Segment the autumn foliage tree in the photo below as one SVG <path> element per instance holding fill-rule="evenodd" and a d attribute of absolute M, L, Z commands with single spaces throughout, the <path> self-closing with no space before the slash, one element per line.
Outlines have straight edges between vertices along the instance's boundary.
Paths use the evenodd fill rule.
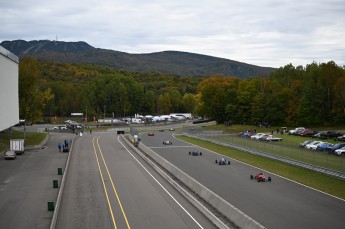
<path fill-rule="evenodd" d="M 37 64 L 36 60 L 30 57 L 25 57 L 20 61 L 19 68 L 19 105 L 20 117 L 32 122 L 38 121 L 43 115 L 43 110 L 49 101 L 54 98 L 50 88 L 46 88 L 38 74 L 37 68 Z"/>

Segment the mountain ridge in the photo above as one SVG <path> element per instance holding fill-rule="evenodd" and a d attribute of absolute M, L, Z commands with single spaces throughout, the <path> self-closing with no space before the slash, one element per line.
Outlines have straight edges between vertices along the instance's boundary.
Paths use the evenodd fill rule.
<path fill-rule="evenodd" d="M 124 52 L 107 49 L 95 48 L 84 41 L 72 42 L 44 40 L 35 40 L 31 41 L 19 40 L 3 41 L 0 45 L 7 49 L 21 58 L 27 55 L 33 56 L 34 58 L 56 62 L 73 63 L 79 64 L 84 63 L 99 65 L 131 71 L 140 72 L 155 72 L 164 73 L 181 76 L 208 76 L 217 74 L 221 74 L 227 76 L 233 76 L 241 78 L 248 78 L 266 75 L 275 70 L 275 68 L 257 66 L 223 58 L 220 58 L 207 55 L 178 51 L 164 51 L 151 53 L 137 54 L 132 54 Z"/>

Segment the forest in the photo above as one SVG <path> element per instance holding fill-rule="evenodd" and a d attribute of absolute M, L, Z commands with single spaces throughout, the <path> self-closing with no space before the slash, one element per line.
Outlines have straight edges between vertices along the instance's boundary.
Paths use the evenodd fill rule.
<path fill-rule="evenodd" d="M 148 114 L 157 115 L 181 112 L 186 112 L 213 119 L 220 123 L 227 121 L 238 123 L 254 124 L 258 122 L 267 122 L 273 125 L 290 126 L 302 125 L 306 126 L 337 125 L 345 123 L 345 66 L 339 66 L 332 61 L 325 63 L 312 63 L 305 66 L 294 66 L 290 64 L 280 68 L 266 76 L 242 79 L 233 76 L 213 75 L 206 77 L 187 77 L 158 73 L 142 73 L 132 72 L 89 64 L 60 63 L 40 60 L 29 57 L 25 57 L 20 60 L 19 71 L 19 83 L 20 117 L 36 123 L 41 120 L 49 122 L 52 117 L 68 117 L 73 113 L 84 113 L 88 120 L 106 117 L 118 117 L 133 116 L 137 113 L 144 115 Z"/>

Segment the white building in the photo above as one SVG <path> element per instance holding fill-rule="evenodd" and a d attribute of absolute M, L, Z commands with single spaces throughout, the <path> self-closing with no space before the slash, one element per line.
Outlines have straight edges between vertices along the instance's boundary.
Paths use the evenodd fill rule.
<path fill-rule="evenodd" d="M 7 129 L 18 123 L 19 123 L 19 70 L 18 66 L 19 62 L 19 58 L 15 55 L 4 48 L 0 46 L 0 108 L 0 131 Z"/>

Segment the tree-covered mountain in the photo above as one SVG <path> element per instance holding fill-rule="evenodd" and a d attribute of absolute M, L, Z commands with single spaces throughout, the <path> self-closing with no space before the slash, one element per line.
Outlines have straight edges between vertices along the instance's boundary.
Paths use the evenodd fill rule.
<path fill-rule="evenodd" d="M 276 69 L 272 68 L 256 66 L 227 59 L 192 53 L 173 51 L 167 51 L 145 54 L 132 54 L 111 50 L 95 48 L 84 42 L 70 42 L 43 40 L 34 41 L 15 40 L 13 41 L 6 41 L 0 42 L 2 46 L 20 57 L 27 56 L 31 56 L 37 59 L 66 63 L 86 63 L 104 66 L 137 72 L 152 72 L 163 73 L 181 76 L 209 76 L 217 74 L 221 74 L 225 76 L 233 76 L 241 78 L 249 78 L 267 75 Z"/>

